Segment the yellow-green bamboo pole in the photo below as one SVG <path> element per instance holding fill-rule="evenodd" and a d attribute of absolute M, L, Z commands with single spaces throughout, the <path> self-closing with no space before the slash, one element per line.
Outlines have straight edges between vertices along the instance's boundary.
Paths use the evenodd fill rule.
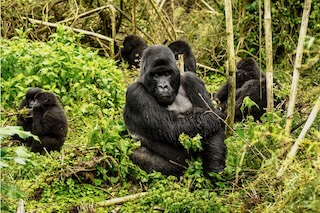
<path fill-rule="evenodd" d="M 265 10 L 264 16 L 265 26 L 265 32 L 266 52 L 266 81 L 267 87 L 266 85 L 267 93 L 267 112 L 273 112 L 274 105 L 273 90 L 273 62 L 272 57 L 273 59 L 272 52 L 272 38 L 271 17 L 271 11 L 270 0 L 265 0 L 264 8 Z"/>
<path fill-rule="evenodd" d="M 315 120 L 319 111 L 320 107 L 320 96 L 319 96 L 312 111 L 309 116 L 307 121 L 302 130 L 297 140 L 294 144 L 287 156 L 283 164 L 279 170 L 277 174 L 277 177 L 281 177 L 288 166 L 292 161 L 294 158 L 303 139 Z"/>
<path fill-rule="evenodd" d="M 136 34 L 136 0 L 133 0 L 132 5 L 132 12 L 131 10 L 132 18 L 131 17 L 132 24 L 132 33 L 135 34 Z"/>
<path fill-rule="evenodd" d="M 171 41 L 174 41 L 175 39 L 175 38 L 170 32 L 169 28 L 162 15 L 161 12 L 158 7 L 155 3 L 154 0 L 146 0 L 150 2 L 156 13 L 159 18 L 161 23 L 165 29 Z"/>
<path fill-rule="evenodd" d="M 288 106 L 286 122 L 285 131 L 286 135 L 289 136 L 290 134 L 291 129 L 292 125 L 292 117 L 294 112 L 296 96 L 297 96 L 298 82 L 300 73 L 299 69 L 301 68 L 301 64 L 303 52 L 304 43 L 307 30 L 312 0 L 305 0 L 304 5 L 303 15 L 301 24 L 299 37 L 296 56 L 295 61 L 293 73 L 293 78 L 289 100 L 289 104 Z"/>
<path fill-rule="evenodd" d="M 233 131 L 229 128 L 233 128 L 234 121 L 235 107 L 235 98 L 236 90 L 235 83 L 236 85 L 235 72 L 235 60 L 234 45 L 233 32 L 232 11 L 232 5 L 231 0 L 225 0 L 225 11 L 226 23 L 227 45 L 227 51 L 228 59 L 227 74 L 228 72 L 227 81 L 229 82 L 228 93 L 228 107 L 227 118 L 226 122 L 228 127 L 226 131 L 227 135 L 231 135 Z"/>
<path fill-rule="evenodd" d="M 113 59 L 115 55 L 114 49 L 115 45 L 116 29 L 116 10 L 113 5 L 109 4 L 109 5 L 106 6 L 111 10 L 111 15 L 112 13 L 111 17 L 112 33 L 112 41 L 110 41 L 110 55 Z"/>

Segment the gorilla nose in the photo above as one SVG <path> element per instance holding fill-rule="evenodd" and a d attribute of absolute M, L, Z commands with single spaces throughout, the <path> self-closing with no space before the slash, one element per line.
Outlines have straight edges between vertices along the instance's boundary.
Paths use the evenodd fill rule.
<path fill-rule="evenodd" d="M 160 92 L 164 92 L 168 91 L 168 87 L 169 89 L 168 85 L 164 84 L 160 85 L 159 84 L 158 88 Z"/>

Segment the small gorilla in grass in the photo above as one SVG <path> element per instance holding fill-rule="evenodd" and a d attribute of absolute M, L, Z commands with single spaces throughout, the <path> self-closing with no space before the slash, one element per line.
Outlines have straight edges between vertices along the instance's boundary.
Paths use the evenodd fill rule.
<path fill-rule="evenodd" d="M 34 140 L 31 145 L 31 151 L 36 152 L 43 152 L 44 148 L 48 151 L 53 151 L 55 150 L 60 151 L 61 147 L 64 143 L 67 134 L 68 128 L 68 123 L 64 112 L 58 100 L 54 94 L 49 92 L 41 92 L 35 95 L 35 101 L 32 108 L 33 114 L 32 131 L 31 129 L 32 134 L 37 135 L 40 139 L 41 142 Z"/>
<path fill-rule="evenodd" d="M 258 79 L 259 81 L 260 75 L 260 69 L 257 63 L 254 58 L 248 58 L 242 60 L 237 64 L 236 79 L 236 89 L 240 88 L 247 81 L 253 79 Z M 228 90 L 229 82 L 226 82 L 218 91 L 216 94 L 216 99 L 218 99 L 222 108 L 225 109 L 227 105 L 228 94 Z M 262 73 L 261 74 L 262 78 L 264 78 L 266 74 Z"/>
<path fill-rule="evenodd" d="M 266 79 L 264 78 L 260 80 L 258 79 L 252 79 L 244 83 L 243 86 L 236 91 L 235 116 L 235 121 L 241 121 L 245 116 L 249 114 L 253 116 L 255 120 L 258 120 L 265 112 L 265 108 L 267 107 L 266 90 Z M 249 112 L 247 106 L 242 113 L 241 111 L 241 107 L 243 103 L 243 98 L 248 97 L 258 105 L 258 107 L 256 106 L 252 106 L 250 110 Z M 260 89 L 260 84 L 261 85 L 261 91 Z"/>
<path fill-rule="evenodd" d="M 236 91 L 235 116 L 235 121 L 240 121 L 244 119 L 247 115 L 252 115 L 255 121 L 256 120 L 260 120 L 261 116 L 266 112 L 267 104 L 266 78 L 262 78 L 261 80 L 257 79 L 252 79 L 244 83 L 243 86 Z M 253 106 L 249 109 L 245 107 L 243 112 L 241 112 L 241 107 L 243 103 L 244 97 L 248 97 L 257 104 L 257 106 Z M 277 107 L 282 103 L 282 100 L 278 97 L 274 96 L 274 106 Z M 276 87 L 280 87 L 278 83 L 274 81 L 274 83 Z M 278 107 L 283 109 L 284 105 L 283 106 Z"/>
<path fill-rule="evenodd" d="M 43 91 L 39 88 L 35 87 L 36 88 L 30 88 L 26 93 L 25 97 L 20 104 L 18 108 L 18 110 L 20 110 L 24 108 L 27 108 L 28 110 L 28 115 L 18 115 L 17 118 L 17 126 L 22 126 L 25 132 L 26 131 L 31 131 L 32 129 L 32 120 L 33 122 L 32 115 L 32 107 L 34 103 L 34 101 L 35 95 Z M 14 138 L 15 139 L 19 140 L 24 143 L 27 143 L 30 147 L 32 140 L 32 138 L 22 139 L 15 135 Z"/>
<path fill-rule="evenodd" d="M 146 42 L 140 37 L 135 35 L 129 35 L 124 39 L 123 46 L 121 53 L 122 58 L 129 64 L 129 66 L 130 70 L 133 66 L 138 68 L 139 66 L 140 60 L 143 50 L 147 48 L 148 46 Z"/>
<path fill-rule="evenodd" d="M 175 56 L 175 59 L 178 60 L 178 55 L 183 54 L 184 58 L 184 71 L 188 71 L 196 73 L 196 60 L 194 55 L 190 46 L 187 42 L 181 40 L 177 40 L 177 41 L 170 43 L 168 46 L 173 52 Z"/>
<path fill-rule="evenodd" d="M 147 48 L 143 53 L 141 61 L 141 69 L 139 79 L 128 87 L 126 97 L 126 104 L 124 110 L 124 119 L 127 129 L 132 135 L 140 140 L 141 146 L 130 156 L 131 160 L 141 168 L 149 173 L 155 170 L 160 172 L 165 175 L 173 175 L 178 176 L 182 174 L 187 165 L 186 160 L 192 157 L 201 157 L 205 174 L 212 172 L 219 172 L 224 170 L 225 166 L 226 145 L 224 143 L 224 123 L 218 118 L 224 116 L 220 111 L 214 110 L 208 93 L 202 80 L 191 72 L 186 72 L 181 76 L 173 53 L 169 48 L 162 45 L 155 45 Z M 202 146 L 203 150 L 199 152 L 187 151 L 179 141 L 179 136 L 182 132 L 192 137 L 199 133 L 202 137 Z M 214 112 L 209 112 L 208 105 Z"/>

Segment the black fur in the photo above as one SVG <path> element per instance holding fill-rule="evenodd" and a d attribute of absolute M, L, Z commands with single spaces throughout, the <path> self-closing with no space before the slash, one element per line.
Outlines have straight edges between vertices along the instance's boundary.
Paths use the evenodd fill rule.
<path fill-rule="evenodd" d="M 241 60 L 237 65 L 236 78 L 236 89 L 240 88 L 247 81 L 253 79 L 259 79 L 260 77 L 260 70 L 258 65 L 254 58 L 249 58 Z M 229 82 L 227 81 L 218 91 L 216 94 L 216 98 L 220 103 L 220 107 L 224 110 L 225 110 L 227 106 L 228 92 Z M 261 74 L 262 78 L 264 78 L 266 74 L 262 73 Z"/>
<path fill-rule="evenodd" d="M 246 82 L 244 84 L 241 88 L 237 89 L 236 94 L 235 120 L 236 121 L 240 121 L 244 119 L 247 115 L 252 115 L 254 118 L 254 120 L 260 120 L 261 116 L 266 112 L 267 104 L 266 80 L 266 79 L 267 78 L 260 79 L 262 80 L 257 79 L 253 79 Z M 247 96 L 258 105 L 258 107 L 254 106 L 253 105 L 249 111 L 247 107 L 246 106 L 243 112 L 242 113 L 240 109 L 243 103 L 243 99 Z M 281 103 L 281 101 L 278 97 L 274 96 L 274 105 L 276 106 Z M 279 86 L 277 82 L 275 82 L 275 86 Z"/>
<path fill-rule="evenodd" d="M 18 108 L 20 110 L 24 108 L 30 109 L 28 115 L 18 115 L 17 118 L 17 126 L 22 126 L 25 132 L 26 131 L 31 131 L 32 129 L 32 107 L 34 103 L 34 101 L 35 95 L 43 91 L 39 88 L 35 87 L 36 88 L 30 88 L 26 93 L 25 97 L 21 102 Z M 27 143 L 27 145 L 31 145 L 32 139 L 33 138 L 22 139 L 17 135 L 16 135 L 12 138 L 19 140 L 24 143 Z"/>
<path fill-rule="evenodd" d="M 167 175 L 181 175 L 185 168 L 186 164 L 185 160 L 193 156 L 201 156 L 203 160 L 203 165 L 205 173 L 223 171 L 225 164 L 226 147 L 224 143 L 224 124 L 217 117 L 214 113 L 206 112 L 208 109 L 206 103 L 213 108 L 209 95 L 205 88 L 204 83 L 193 73 L 187 72 L 181 77 L 175 62 L 174 56 L 171 50 L 167 47 L 160 45 L 148 47 L 143 54 L 141 64 L 141 71 L 139 79 L 128 87 L 126 97 L 126 104 L 124 110 L 124 120 L 127 128 L 130 133 L 141 141 L 141 147 L 135 150 L 131 157 L 133 162 L 149 173 L 155 170 Z M 199 132 L 203 138 L 202 145 L 204 150 L 199 153 L 188 153 L 181 144 L 178 139 L 181 132 L 193 137 Z M 173 98 L 168 98 L 167 102 L 159 104 L 158 89 L 155 85 L 158 82 L 154 80 L 153 75 L 160 75 L 164 72 L 170 72 L 169 86 L 172 90 L 170 94 Z M 178 117 L 176 112 L 167 110 L 167 107 L 174 103 L 180 87 L 181 85 L 185 92 L 185 96 L 192 104 L 192 110 L 186 113 L 182 117 Z M 219 116 L 223 116 L 219 111 L 214 110 Z M 202 98 L 198 95 L 201 94 Z"/>
<path fill-rule="evenodd" d="M 61 147 L 64 143 L 67 133 L 68 129 L 68 125 L 66 117 L 64 112 L 58 100 L 54 94 L 49 92 L 40 92 L 35 97 L 35 102 L 33 106 L 33 112 L 32 133 L 40 138 L 41 143 L 38 141 L 33 141 L 31 145 L 31 151 L 36 152 L 43 152 L 44 150 L 45 147 L 47 151 L 51 151 L 55 150 L 60 151 Z"/>
<path fill-rule="evenodd" d="M 183 54 L 184 56 L 184 71 L 190 71 L 195 73 L 196 71 L 196 60 L 194 55 L 190 46 L 187 42 L 181 40 L 177 40 L 177 41 L 170 43 L 168 46 L 173 52 L 175 56 L 175 59 L 178 60 L 178 55 Z"/>
<path fill-rule="evenodd" d="M 134 67 L 132 66 L 139 67 L 140 60 L 143 50 L 147 48 L 148 46 L 146 42 L 141 38 L 139 36 L 133 35 L 129 35 L 124 39 L 123 46 L 121 53 L 122 58 L 129 64 L 129 68 L 130 68 Z"/>

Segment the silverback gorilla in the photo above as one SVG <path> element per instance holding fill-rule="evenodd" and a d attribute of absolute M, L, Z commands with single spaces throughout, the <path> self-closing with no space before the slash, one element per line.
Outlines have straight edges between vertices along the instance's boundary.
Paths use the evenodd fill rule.
<path fill-rule="evenodd" d="M 194 55 L 190 46 L 187 42 L 181 40 L 177 40 L 169 44 L 168 46 L 173 52 L 175 56 L 175 59 L 178 60 L 178 56 L 179 54 L 183 54 L 184 56 L 184 71 L 190 71 L 195 73 L 196 71 L 196 60 Z"/>
<path fill-rule="evenodd" d="M 39 92 L 35 97 L 35 101 L 32 108 L 33 114 L 32 131 L 31 129 L 32 134 L 37 135 L 40 139 L 41 142 L 33 141 L 31 145 L 31 151 L 36 152 L 43 152 L 45 147 L 47 151 L 51 151 L 55 150 L 60 151 L 61 147 L 65 140 L 67 133 L 68 129 L 68 125 L 66 117 L 64 112 L 58 100 L 54 94 L 49 92 Z"/>
<path fill-rule="evenodd" d="M 185 160 L 194 157 L 200 156 L 203 162 L 203 166 L 205 174 L 212 172 L 221 172 L 225 167 L 226 146 L 224 143 L 224 123 L 215 115 L 224 116 L 217 110 L 212 110 L 216 113 L 208 112 L 207 105 L 213 108 L 208 92 L 206 91 L 204 83 L 193 72 L 186 72 L 181 76 L 179 72 L 173 52 L 169 48 L 162 45 L 156 45 L 154 46 L 149 46 L 143 53 L 141 61 L 141 72 L 138 80 L 128 87 L 126 97 L 126 104 L 124 110 L 124 120 L 127 128 L 130 133 L 141 141 L 141 145 L 130 157 L 134 163 L 144 170 L 149 173 L 155 170 L 167 175 L 181 175 L 187 165 Z M 188 152 L 179 141 L 179 136 L 182 132 L 194 138 L 197 133 L 201 133 L 203 151 L 198 153 L 192 152 Z"/>
<path fill-rule="evenodd" d="M 146 42 L 140 37 L 135 35 L 130 35 L 126 37 L 125 38 L 123 44 L 123 48 L 121 52 L 121 55 L 123 59 L 127 62 L 128 62 L 130 70 L 133 66 L 138 67 L 139 67 L 139 63 L 143 50 L 147 48 L 148 46 Z"/>

